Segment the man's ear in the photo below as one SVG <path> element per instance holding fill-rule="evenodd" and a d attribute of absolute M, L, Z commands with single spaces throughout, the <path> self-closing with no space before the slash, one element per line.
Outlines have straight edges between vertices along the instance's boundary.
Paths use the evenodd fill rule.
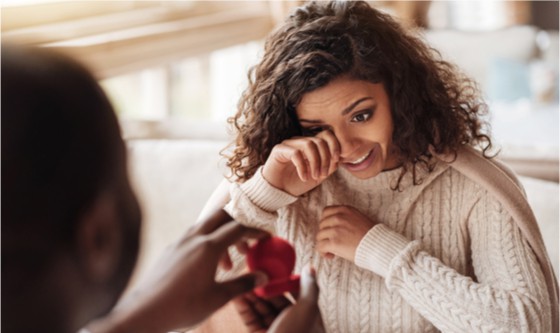
<path fill-rule="evenodd" d="M 81 262 L 87 278 L 94 283 L 102 283 L 107 281 L 113 277 L 120 259 L 122 246 L 122 231 L 118 219 L 115 195 L 109 192 L 102 192 L 98 196 L 87 212 L 80 219 L 77 231 L 77 247 Z"/>

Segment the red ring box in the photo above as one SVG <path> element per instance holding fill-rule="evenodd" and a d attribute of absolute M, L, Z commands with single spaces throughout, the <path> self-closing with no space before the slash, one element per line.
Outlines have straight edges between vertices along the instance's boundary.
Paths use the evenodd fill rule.
<path fill-rule="evenodd" d="M 254 289 L 255 294 L 260 297 L 269 298 L 276 296 L 281 295 L 285 292 L 299 292 L 299 284 L 300 276 L 291 274 L 295 264 L 296 256 L 295 251 L 289 242 L 279 237 L 274 236 L 259 240 L 257 243 L 250 247 L 246 255 L 248 267 L 252 271 L 259 271 L 263 272 L 268 276 L 269 282 L 265 285 Z"/>

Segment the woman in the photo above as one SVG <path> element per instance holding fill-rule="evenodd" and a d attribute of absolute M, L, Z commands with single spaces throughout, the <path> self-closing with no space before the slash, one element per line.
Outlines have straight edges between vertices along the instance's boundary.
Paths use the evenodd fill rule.
<path fill-rule="evenodd" d="M 420 39 L 403 30 L 394 20 L 363 2 L 310 3 L 295 11 L 267 41 L 263 59 L 253 70 L 250 84 L 240 102 L 238 112 L 232 121 L 237 131 L 236 145 L 228 162 L 237 183 L 230 187 L 228 212 L 242 223 L 270 229 L 292 242 L 298 254 L 297 270 L 308 263 L 316 267 L 321 294 L 319 302 L 325 329 L 330 332 L 430 332 L 439 330 L 454 332 L 505 331 L 548 332 L 557 329 L 558 299 L 557 285 L 532 213 L 513 175 L 490 158 L 491 139 L 483 130 L 485 125 L 481 118 L 486 109 L 473 82 L 463 76 Z"/>

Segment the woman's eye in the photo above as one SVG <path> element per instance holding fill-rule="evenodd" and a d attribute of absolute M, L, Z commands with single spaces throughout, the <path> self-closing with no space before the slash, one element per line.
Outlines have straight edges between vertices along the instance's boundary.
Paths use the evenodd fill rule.
<path fill-rule="evenodd" d="M 323 131 L 323 128 L 321 127 L 313 127 L 309 128 L 303 128 L 303 134 L 306 136 L 314 136 Z"/>
<path fill-rule="evenodd" d="M 366 113 L 361 113 L 354 116 L 352 119 L 353 122 L 362 122 L 366 121 L 371 117 L 371 113 L 369 112 L 364 112 Z"/>

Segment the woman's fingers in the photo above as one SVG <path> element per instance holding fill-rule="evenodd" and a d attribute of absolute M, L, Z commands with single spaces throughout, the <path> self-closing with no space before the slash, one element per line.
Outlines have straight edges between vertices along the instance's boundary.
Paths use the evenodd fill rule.
<path fill-rule="evenodd" d="M 318 140 L 314 140 L 314 138 L 305 138 L 300 144 L 302 145 L 301 149 L 303 150 L 305 158 L 309 163 L 310 168 L 309 173 L 311 177 L 315 180 L 319 178 L 321 166 L 322 159 L 323 159 L 321 155 L 325 153 L 324 147 L 320 147 L 320 143 Z"/>
<path fill-rule="evenodd" d="M 334 217 L 338 215 L 344 215 L 349 210 L 347 206 L 341 205 L 332 205 L 324 208 L 322 213 L 321 216 L 321 220 L 323 221 Z"/>
<path fill-rule="evenodd" d="M 334 255 L 332 251 L 332 244 L 331 240 L 327 238 L 317 242 L 316 245 L 316 250 L 324 257 L 328 259 L 330 259 L 334 258 Z"/>
<path fill-rule="evenodd" d="M 314 180 L 319 180 L 327 177 L 330 173 L 334 172 L 337 159 L 333 163 L 333 157 L 332 152 L 338 149 L 338 141 L 331 135 L 325 135 L 326 139 L 319 137 L 305 137 L 286 140 L 283 144 L 294 149 L 292 158 L 291 159 L 298 170 L 298 173 L 303 181 L 307 181 L 310 177 Z M 307 177 L 301 177 L 304 173 Z M 331 145 L 336 146 L 331 148 Z"/>
<path fill-rule="evenodd" d="M 319 159 L 317 160 L 313 170 L 314 172 L 314 179 L 318 180 L 321 178 L 326 178 L 328 175 L 329 169 L 331 162 L 332 158 L 328 143 L 324 140 L 320 138 L 316 137 L 311 139 L 315 145 L 319 154 Z"/>
<path fill-rule="evenodd" d="M 297 138 L 299 139 L 286 140 L 284 144 L 294 150 L 293 151 L 291 160 L 296 168 L 300 179 L 305 182 L 311 179 L 317 180 L 320 173 L 321 163 L 322 158 L 320 149 L 325 149 L 323 148 L 319 148 L 318 143 L 311 138 Z"/>
<path fill-rule="evenodd" d="M 333 133 L 329 131 L 324 132 L 315 137 L 295 137 L 285 140 L 273 148 L 269 159 L 265 164 L 262 173 L 264 177 L 271 185 L 297 196 L 308 191 L 318 185 L 338 168 L 338 161 L 340 153 L 340 146 L 336 138 Z"/>
<path fill-rule="evenodd" d="M 319 133 L 316 137 L 320 138 L 326 142 L 328 146 L 330 153 L 331 158 L 330 158 L 328 171 L 327 176 L 331 174 L 336 170 L 338 166 L 338 162 L 340 158 L 341 148 L 339 143 L 333 132 L 329 130 L 326 130 Z"/>
<path fill-rule="evenodd" d="M 338 236 L 336 227 L 326 227 L 328 228 L 323 228 L 317 232 L 316 239 L 317 243 L 325 240 L 335 240 Z"/>
<path fill-rule="evenodd" d="M 296 169 L 298 175 L 300 179 L 304 182 L 306 182 L 309 178 L 310 173 L 308 169 L 309 169 L 308 164 L 303 152 L 297 149 L 294 149 L 291 159 L 292 162 Z"/>

